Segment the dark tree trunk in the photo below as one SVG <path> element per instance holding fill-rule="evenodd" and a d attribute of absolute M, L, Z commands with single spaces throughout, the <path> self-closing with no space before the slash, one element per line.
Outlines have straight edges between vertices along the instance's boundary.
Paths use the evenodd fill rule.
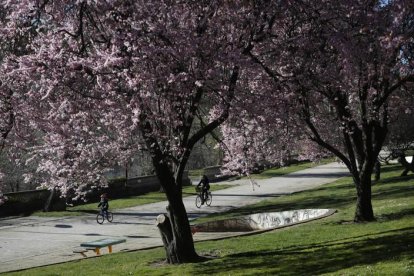
<path fill-rule="evenodd" d="M 52 189 L 48 198 L 45 203 L 43 210 L 44 212 L 57 211 L 62 211 L 66 210 L 66 200 L 65 200 L 60 197 L 60 192 L 56 189 Z"/>
<path fill-rule="evenodd" d="M 129 164 L 130 163 L 126 162 L 125 167 L 125 181 L 124 188 L 127 189 L 128 185 L 128 176 L 129 178 L 128 169 Z"/>
<path fill-rule="evenodd" d="M 353 171 L 353 177 L 357 193 L 357 199 L 355 212 L 354 219 L 355 222 L 366 222 L 375 220 L 371 201 L 372 197 L 372 193 L 371 188 L 372 184 L 371 181 L 371 177 L 374 167 L 377 158 L 366 158 L 363 162 L 359 167 L 359 171 Z"/>
<path fill-rule="evenodd" d="M 413 155 L 413 159 L 410 164 L 406 159 L 405 153 L 403 151 L 399 156 L 398 160 L 399 162 L 404 168 L 403 173 L 402 171 L 401 176 L 407 176 L 409 171 L 414 172 L 414 157 Z"/>
<path fill-rule="evenodd" d="M 55 191 L 53 188 L 50 192 L 49 196 L 45 203 L 43 210 L 45 212 L 49 212 L 51 208 L 51 206 L 53 199 L 55 196 Z"/>
<path fill-rule="evenodd" d="M 358 182 L 360 183 L 355 183 L 357 192 L 357 198 L 355 214 L 354 219 L 355 222 L 360 222 L 373 221 L 375 220 L 372 206 L 371 201 L 372 194 L 371 193 L 371 181 L 370 177 L 366 177 L 360 181 Z"/>
<path fill-rule="evenodd" d="M 195 262 L 201 260 L 201 256 L 200 258 L 195 251 L 194 244 L 190 227 L 188 221 L 186 213 L 185 215 L 172 211 L 175 208 L 167 208 L 170 212 L 166 214 L 162 214 L 157 217 L 157 226 L 160 232 L 166 253 L 168 263 L 173 264 L 186 263 L 191 262 Z M 184 216 L 187 220 L 187 223 L 180 222 Z"/>
<path fill-rule="evenodd" d="M 157 175 L 166 194 L 169 204 L 167 208 L 168 214 L 163 214 L 158 217 L 157 221 L 157 225 L 160 231 L 164 245 L 168 263 L 175 264 L 193 262 L 199 261 L 200 259 L 195 250 L 190 226 L 186 210 L 182 200 L 181 183 L 175 179 L 167 165 L 163 164 L 155 163 Z"/>
<path fill-rule="evenodd" d="M 374 169 L 375 181 L 379 181 L 380 180 L 381 172 L 381 164 L 379 160 L 377 159 L 375 163 Z"/>
<path fill-rule="evenodd" d="M 405 168 L 404 169 L 401 174 L 400 176 L 407 176 L 409 171 L 411 171 L 409 169 Z"/>

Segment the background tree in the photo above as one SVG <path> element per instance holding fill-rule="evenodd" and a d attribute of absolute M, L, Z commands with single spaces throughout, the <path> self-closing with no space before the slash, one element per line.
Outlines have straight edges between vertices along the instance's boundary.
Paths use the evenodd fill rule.
<path fill-rule="evenodd" d="M 298 120 L 309 139 L 336 155 L 347 166 L 353 177 L 357 194 L 355 221 L 372 221 L 374 217 L 371 201 L 371 173 L 388 131 L 388 124 L 391 101 L 399 101 L 398 93 L 408 84 L 414 82 L 412 54 L 414 24 L 413 17 L 413 1 L 374 1 L 340 1 L 334 2 L 316 1 L 287 1 L 279 9 L 267 12 L 273 14 L 272 19 L 260 32 L 254 34 L 251 50 L 247 54 L 275 81 L 275 91 L 272 96 L 267 97 L 266 101 L 280 101 L 284 99 L 292 105 L 292 115 L 296 112 Z M 392 112 L 402 112 L 395 108 Z"/>
<path fill-rule="evenodd" d="M 399 162 L 404 168 L 402 175 L 403 176 L 407 175 L 409 171 L 414 172 L 414 164 L 412 159 L 410 162 L 406 159 L 406 155 L 410 155 L 413 156 L 412 150 L 414 150 L 414 133 L 413 108 L 413 101 L 412 86 L 406 86 L 400 94 L 399 99 L 401 100 L 393 102 L 399 106 L 391 106 L 390 108 L 399 110 L 402 112 L 393 112 L 390 120 L 389 135 L 386 140 L 384 149 L 393 159 L 397 158 Z"/>

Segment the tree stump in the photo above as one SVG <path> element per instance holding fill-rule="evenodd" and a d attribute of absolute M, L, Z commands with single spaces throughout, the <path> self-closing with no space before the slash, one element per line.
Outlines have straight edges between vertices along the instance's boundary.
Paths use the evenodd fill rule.
<path fill-rule="evenodd" d="M 175 243 L 173 234 L 171 226 L 171 222 L 168 214 L 161 214 L 157 216 L 156 221 L 156 225 L 158 228 L 166 251 L 167 259 L 168 263 L 172 264 L 175 263 L 179 263 L 179 260 L 177 255 L 175 251 Z"/>

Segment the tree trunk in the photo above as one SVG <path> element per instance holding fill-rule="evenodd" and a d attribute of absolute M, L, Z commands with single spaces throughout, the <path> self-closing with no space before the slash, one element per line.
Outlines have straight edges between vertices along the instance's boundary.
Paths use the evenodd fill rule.
<path fill-rule="evenodd" d="M 48 198 L 45 203 L 43 210 L 44 212 L 57 211 L 62 211 L 66 210 L 66 200 L 60 198 L 60 192 L 54 188 L 50 192 L 50 194 Z"/>
<path fill-rule="evenodd" d="M 196 262 L 202 260 L 195 251 L 193 239 L 187 213 L 182 199 L 181 186 L 172 175 L 168 167 L 161 164 L 157 164 L 157 175 L 166 194 L 169 204 L 167 208 L 168 214 L 164 214 L 159 216 L 157 221 L 157 225 L 160 231 L 167 257 L 167 261 L 172 264 L 186 263 L 191 262 Z"/>
<path fill-rule="evenodd" d="M 127 161 L 125 164 L 125 182 L 124 186 L 125 190 L 127 189 L 128 185 L 128 176 L 129 178 L 128 172 L 128 168 L 129 164 Z"/>
<path fill-rule="evenodd" d="M 166 214 L 160 214 L 157 218 L 157 226 L 160 232 L 166 253 L 168 263 L 172 264 L 176 264 L 200 261 L 202 259 L 197 254 L 195 250 L 190 227 L 185 209 L 179 208 L 180 203 L 176 202 L 177 206 L 172 207 L 171 203 L 167 209 L 170 213 Z"/>
<path fill-rule="evenodd" d="M 409 171 L 411 171 L 409 169 L 405 168 L 404 169 L 401 174 L 400 176 L 407 176 Z"/>
<path fill-rule="evenodd" d="M 399 157 L 398 159 L 399 163 L 404 167 L 403 173 L 402 171 L 401 176 L 407 176 L 409 171 L 414 172 L 414 156 L 412 157 L 413 159 L 410 164 L 406 159 L 405 153 L 402 152 Z"/>
<path fill-rule="evenodd" d="M 43 212 L 49 212 L 51 208 L 52 201 L 54 197 L 55 191 L 55 189 L 52 189 L 50 192 L 50 193 L 47 200 L 46 200 L 43 210 Z"/>
<path fill-rule="evenodd" d="M 357 193 L 357 198 L 355 214 L 354 219 L 355 222 L 362 222 L 373 221 L 375 220 L 371 200 L 372 195 L 371 190 L 371 175 L 372 169 L 365 168 L 363 172 L 360 173 L 359 181 L 354 179 L 356 187 Z"/>
<path fill-rule="evenodd" d="M 377 159 L 375 163 L 374 169 L 375 181 L 379 181 L 380 180 L 381 170 L 381 164 L 379 160 Z"/>
<path fill-rule="evenodd" d="M 160 214 L 157 218 L 156 220 L 157 224 L 156 224 L 160 232 L 161 237 L 167 254 L 167 259 L 168 263 L 179 263 L 179 259 L 175 251 L 174 247 L 174 243 L 173 234 L 171 226 L 171 221 L 168 214 Z"/>

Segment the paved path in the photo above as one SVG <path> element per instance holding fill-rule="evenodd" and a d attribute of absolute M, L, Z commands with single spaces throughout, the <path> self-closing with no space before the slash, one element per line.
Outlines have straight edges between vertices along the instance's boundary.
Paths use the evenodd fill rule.
<path fill-rule="evenodd" d="M 96 224 L 95 215 L 91 215 L 79 217 L 55 218 L 27 217 L 4 219 L 0 220 L 0 272 L 9 271 L 79 259 L 83 257 L 79 254 L 72 253 L 74 247 L 79 247 L 80 243 L 102 238 L 117 237 L 128 239 L 126 243 L 114 245 L 114 252 L 133 250 L 163 245 L 158 230 L 155 225 L 155 219 L 158 214 L 165 212 L 166 202 L 159 202 L 151 204 L 118 210 L 114 214 L 114 219 L 113 223 Z M 211 207 L 203 206 L 199 209 L 195 207 L 195 196 L 184 197 L 184 201 L 190 220 L 211 213 L 220 212 L 245 205 L 255 203 L 268 198 L 303 190 L 310 189 L 335 180 L 347 174 L 347 170 L 336 162 L 283 176 L 257 181 L 261 186 L 253 191 L 249 180 L 238 180 L 230 182 L 239 185 L 224 190 L 220 190 L 213 193 L 213 203 Z M 194 237 L 195 241 L 221 237 L 225 234 L 205 233 L 197 233 Z M 103 254 L 107 253 L 107 249 L 102 249 Z M 87 254 L 93 256 L 92 251 Z"/>

